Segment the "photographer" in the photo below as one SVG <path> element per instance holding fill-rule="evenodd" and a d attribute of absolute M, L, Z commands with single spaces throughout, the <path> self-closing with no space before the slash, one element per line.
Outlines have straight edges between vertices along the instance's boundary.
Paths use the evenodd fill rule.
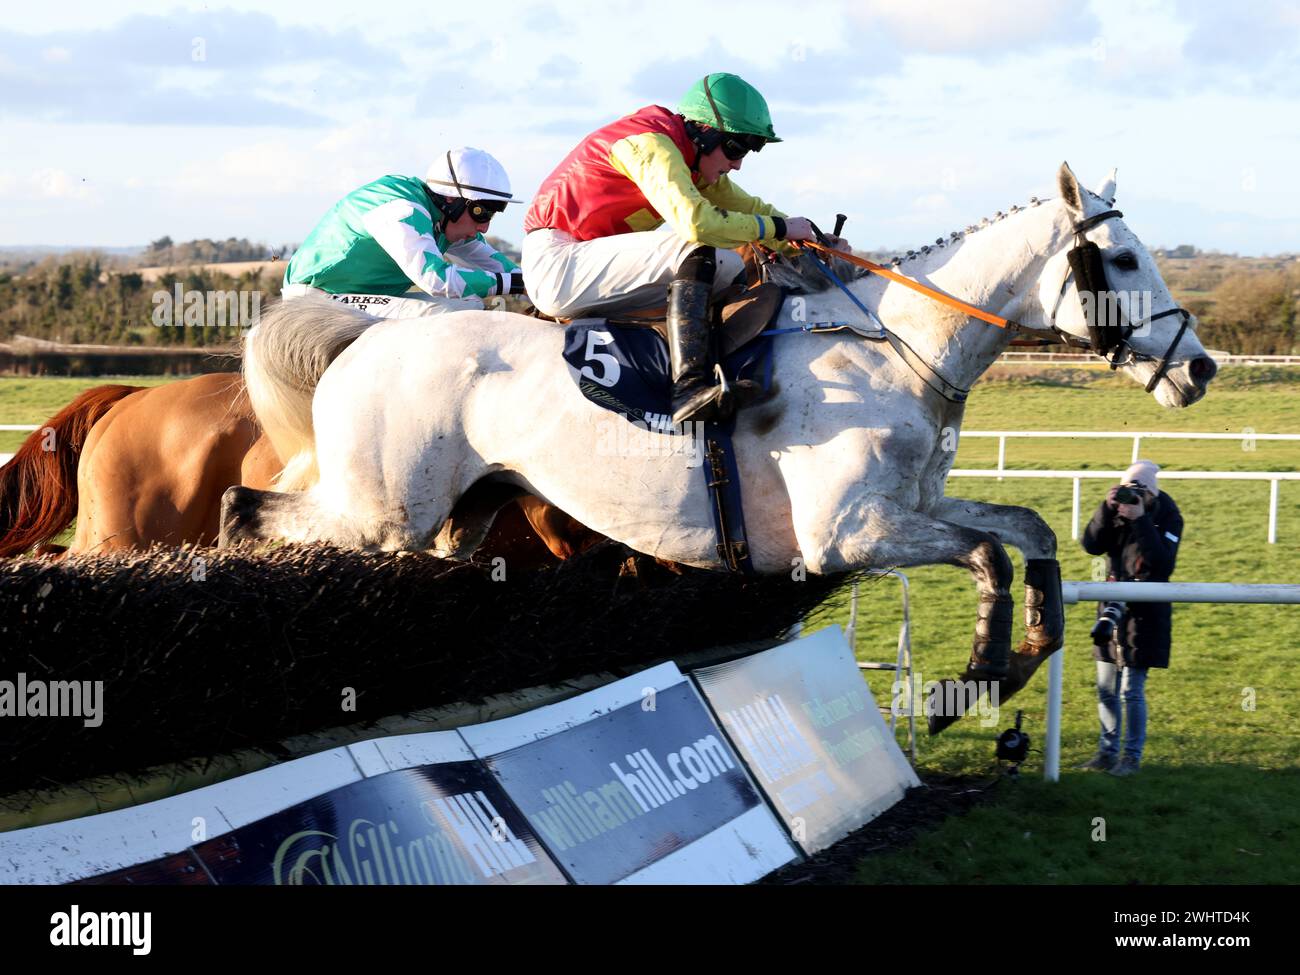
<path fill-rule="evenodd" d="M 1132 775 L 1140 768 L 1146 730 L 1145 684 L 1149 667 L 1168 668 L 1170 651 L 1172 606 L 1168 603 L 1126 603 L 1112 601 L 1098 604 L 1098 623 L 1093 631 L 1101 732 L 1097 753 L 1077 768 L 1107 771 L 1116 776 Z M 1128 468 L 1120 485 L 1113 487 L 1097 510 L 1083 534 L 1082 544 L 1087 553 L 1108 557 L 1108 581 L 1169 581 L 1183 530 L 1183 519 L 1173 499 L 1158 490 L 1157 464 L 1142 459 Z M 1124 735 L 1121 755 L 1121 723 Z"/>

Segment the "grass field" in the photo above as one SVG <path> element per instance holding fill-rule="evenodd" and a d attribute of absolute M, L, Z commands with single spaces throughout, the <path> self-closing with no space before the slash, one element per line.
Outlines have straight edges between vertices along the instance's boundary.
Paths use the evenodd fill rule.
<path fill-rule="evenodd" d="M 143 386 L 155 386 L 171 381 L 173 377 L 105 377 L 85 378 L 0 376 L 0 425 L 32 425 L 44 423 L 83 391 L 103 384 L 121 384 Z M 0 431 L 0 453 L 12 453 L 29 434 L 20 432 Z"/>
<path fill-rule="evenodd" d="M 1061 783 L 1050 787 L 1041 781 L 1041 753 L 1032 753 L 1023 778 L 991 786 L 991 800 L 903 849 L 864 860 L 859 874 L 863 883 L 1127 883 L 1294 882 L 1300 878 L 1300 722 L 1293 709 L 1300 703 L 1300 607 L 1182 605 L 1175 608 L 1171 668 L 1153 672 L 1148 685 L 1148 745 L 1143 771 L 1130 780 L 1068 770 L 1094 750 L 1097 719 L 1089 634 L 1094 611 L 1091 605 L 1068 610 Z M 1002 369 L 973 392 L 964 424 L 966 429 L 1178 430 L 1212 432 L 1300 433 L 1300 370 L 1232 367 L 1222 370 L 1206 400 L 1187 411 L 1165 411 L 1127 379 L 1089 368 Z M 1266 545 L 1267 483 L 1166 481 L 1186 520 L 1175 580 L 1300 583 L 1300 485 L 1281 485 L 1277 545 Z M 974 587 L 964 572 L 942 566 L 911 569 L 914 663 L 921 681 L 955 675 L 967 659 L 975 616 Z M 993 738 L 1024 708 L 1026 729 L 1041 748 L 1045 721 L 1045 667 L 1029 688 L 1004 708 L 996 727 L 984 729 L 968 718 L 936 739 L 919 739 L 919 772 L 994 779 Z M 952 479 L 951 494 L 1036 508 L 1057 532 L 1064 578 L 1091 579 L 1091 560 L 1070 537 L 1070 482 Z M 1148 441 L 1142 454 L 1171 469 L 1300 470 L 1300 444 L 1258 443 L 1253 451 L 1232 442 Z M 1128 464 L 1132 441 L 1036 440 L 1008 444 L 1008 467 L 1122 469 Z M 862 587 L 856 650 L 861 660 L 893 661 L 901 612 L 897 582 L 887 579 Z M 0 423 L 39 423 L 96 380 L 0 378 Z M 967 439 L 960 445 L 957 467 L 995 467 L 996 440 Z M 847 620 L 846 599 L 824 606 L 811 626 Z M 1086 519 L 1109 484 L 1102 480 L 1084 484 L 1082 507 Z M 870 679 L 878 700 L 888 701 L 891 677 L 877 674 Z M 21 437 L 0 433 L 0 452 L 11 451 Z M 1096 840 L 1102 819 L 1106 840 Z"/>
<path fill-rule="evenodd" d="M 1068 769 L 1094 750 L 1098 724 L 1089 636 L 1095 603 L 1067 610 L 1061 783 L 1052 786 L 1041 781 L 1041 753 L 1032 753 L 1021 780 L 998 782 L 989 802 L 902 850 L 863 861 L 859 876 L 863 883 L 1279 883 L 1300 880 L 1300 667 L 1300 607 L 1177 605 L 1170 669 L 1153 671 L 1148 684 L 1148 741 L 1143 771 L 1129 780 Z M 1300 371 L 1241 368 L 1221 372 L 1206 400 L 1187 411 L 1164 411 L 1127 380 L 1104 373 L 1059 369 L 1012 381 L 987 382 L 973 392 L 964 425 L 968 429 L 1194 430 L 1204 432 L 1300 432 Z M 1187 522 L 1174 579 L 1187 581 L 1300 582 L 1300 485 L 1282 484 L 1276 545 L 1266 545 L 1267 483 L 1166 481 Z M 968 655 L 975 616 L 974 589 L 965 572 L 941 566 L 905 570 L 911 583 L 914 662 L 922 681 L 956 675 Z M 1045 667 L 1028 689 L 1004 707 L 996 728 L 982 728 L 968 717 L 935 739 L 918 739 L 920 773 L 994 777 L 993 739 L 1024 708 L 1026 728 L 1040 749 L 1045 732 Z M 1064 579 L 1091 579 L 1091 558 L 1070 537 L 1070 482 L 952 479 L 949 493 L 1036 508 L 1058 534 Z M 1149 441 L 1142 454 L 1173 469 L 1300 470 L 1300 444 L 1258 444 L 1253 452 L 1231 442 Z M 1132 441 L 1010 441 L 1008 467 L 1124 469 Z M 898 582 L 883 580 L 861 588 L 856 651 L 861 660 L 893 661 L 901 612 Z M 960 444 L 957 467 L 995 467 L 997 441 L 970 439 Z M 1084 482 L 1082 508 L 1086 519 L 1109 484 Z M 892 676 L 870 675 L 878 701 L 888 702 Z M 848 610 L 843 602 L 823 608 L 823 619 L 844 623 Z M 1098 818 L 1105 820 L 1106 841 L 1093 840 Z M 1254 691 L 1254 710 L 1243 710 L 1248 688 Z M 1019 580 L 1024 565 L 1013 552 Z"/>

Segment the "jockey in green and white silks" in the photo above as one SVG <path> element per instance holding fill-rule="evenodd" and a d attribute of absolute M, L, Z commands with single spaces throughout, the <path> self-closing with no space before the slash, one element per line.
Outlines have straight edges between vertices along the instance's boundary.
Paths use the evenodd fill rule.
<path fill-rule="evenodd" d="M 434 162 L 425 178 L 389 175 L 358 188 L 339 201 L 314 228 L 289 262 L 282 291 L 285 300 L 307 294 L 324 294 L 383 318 L 409 317 L 484 307 L 484 298 L 524 292 L 522 273 L 510 258 L 491 247 L 482 237 L 492 217 L 514 201 L 505 169 L 489 153 L 468 147 L 447 151 Z"/>

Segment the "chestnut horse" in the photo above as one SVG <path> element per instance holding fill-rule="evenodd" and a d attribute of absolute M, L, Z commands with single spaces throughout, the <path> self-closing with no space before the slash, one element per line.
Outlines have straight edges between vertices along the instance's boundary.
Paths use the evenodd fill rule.
<path fill-rule="evenodd" d="M 238 484 L 267 490 L 282 466 L 268 439 L 261 434 L 239 374 L 224 373 L 199 376 L 155 387 L 103 385 L 82 393 L 25 441 L 9 463 L 0 468 L 0 557 L 31 551 L 54 555 L 65 550 L 51 542 L 76 519 L 76 536 L 66 551 L 95 553 L 146 548 L 152 544 L 215 544 L 221 498 L 226 488 Z M 484 495 L 467 504 L 499 506 L 485 557 L 503 557 L 511 567 L 534 567 L 574 556 L 602 539 L 556 508 L 528 495 L 516 498 Z"/>

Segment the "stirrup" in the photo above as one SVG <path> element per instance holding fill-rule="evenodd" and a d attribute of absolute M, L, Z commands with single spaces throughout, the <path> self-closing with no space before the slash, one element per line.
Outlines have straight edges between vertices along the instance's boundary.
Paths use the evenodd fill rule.
<path fill-rule="evenodd" d="M 714 363 L 714 373 L 717 380 L 717 401 L 720 411 L 728 417 L 734 415 L 736 408 L 735 398 L 732 387 L 728 380 L 720 363 Z"/>
<path fill-rule="evenodd" d="M 722 399 L 720 387 L 710 386 L 700 390 L 684 403 L 674 409 L 673 422 L 676 427 L 689 422 L 706 423 L 727 422 L 734 414 L 734 403 L 730 397 Z"/>
<path fill-rule="evenodd" d="M 714 365 L 713 373 L 718 382 L 710 386 L 701 385 L 685 402 L 675 407 L 673 414 L 673 424 L 679 426 L 687 422 L 718 423 L 729 421 L 735 414 L 737 405 L 733 386 L 728 382 L 720 365 Z"/>

